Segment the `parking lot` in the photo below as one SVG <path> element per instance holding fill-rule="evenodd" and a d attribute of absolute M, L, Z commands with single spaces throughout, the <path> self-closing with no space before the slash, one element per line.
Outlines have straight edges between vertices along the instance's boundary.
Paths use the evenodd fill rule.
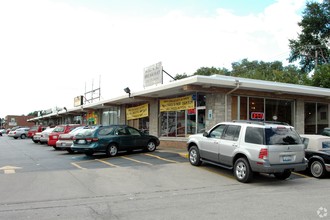
<path fill-rule="evenodd" d="M 65 151 L 56 151 L 52 148 L 45 145 L 36 144 L 28 139 L 14 139 L 4 136 L 0 140 L 0 183 L 1 187 L 0 192 L 0 219 L 121 219 L 235 219 L 239 218 L 250 219 L 289 219 L 320 219 L 320 212 L 325 219 L 329 217 L 325 211 L 330 209 L 330 200 L 326 192 L 330 189 L 329 178 L 319 179 L 312 178 L 306 173 L 293 173 L 290 178 L 284 181 L 280 181 L 270 175 L 257 175 L 251 184 L 244 184 L 237 182 L 231 171 L 210 165 L 204 165 L 200 167 L 191 166 L 185 157 L 186 151 L 182 150 L 166 148 L 160 148 L 153 153 L 135 152 L 129 154 L 121 153 L 117 156 L 109 158 L 102 154 L 89 157 L 82 154 L 69 154 Z"/>

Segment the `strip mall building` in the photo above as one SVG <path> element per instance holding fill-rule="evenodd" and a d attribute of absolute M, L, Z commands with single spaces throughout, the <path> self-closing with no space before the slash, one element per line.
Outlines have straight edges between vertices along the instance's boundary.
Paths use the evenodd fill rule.
<path fill-rule="evenodd" d="M 189 135 L 202 132 L 210 128 L 217 123 L 224 121 L 241 120 L 261 120 L 286 122 L 294 126 L 300 134 L 316 134 L 321 132 L 323 128 L 329 127 L 330 122 L 329 117 L 330 89 L 250 79 L 225 76 L 221 75 L 205 76 L 196 75 L 183 79 L 147 88 L 142 91 L 130 93 L 116 98 L 91 103 L 30 119 L 39 124 L 61 124 L 72 123 L 109 125 L 110 124 L 127 124 L 154 135 L 158 136 L 163 144 L 183 144 Z"/>

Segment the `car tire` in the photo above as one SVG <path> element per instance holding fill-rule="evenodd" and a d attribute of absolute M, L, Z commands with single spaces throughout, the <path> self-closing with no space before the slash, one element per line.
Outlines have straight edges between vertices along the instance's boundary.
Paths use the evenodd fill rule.
<path fill-rule="evenodd" d="M 38 141 L 34 140 L 33 141 L 34 143 L 38 143 Z"/>
<path fill-rule="evenodd" d="M 287 170 L 288 171 L 285 171 L 281 173 L 274 173 L 274 175 L 277 179 L 282 180 L 284 180 L 290 177 L 291 175 L 291 171 Z"/>
<path fill-rule="evenodd" d="M 318 178 L 322 178 L 325 174 L 325 168 L 323 163 L 319 160 L 315 160 L 311 162 L 309 167 L 310 171 L 310 173 L 311 173 L 313 177 Z"/>
<path fill-rule="evenodd" d="M 59 150 L 59 148 L 54 146 L 53 145 L 54 150 Z"/>
<path fill-rule="evenodd" d="M 116 156 L 118 152 L 118 147 L 114 144 L 112 144 L 108 146 L 106 150 L 106 152 L 107 156 L 112 157 Z"/>
<path fill-rule="evenodd" d="M 189 162 L 192 164 L 190 165 L 199 166 L 203 163 L 202 162 L 200 159 L 200 155 L 199 150 L 197 146 L 192 146 L 189 150 Z"/>
<path fill-rule="evenodd" d="M 26 135 L 25 134 L 21 134 L 20 138 L 23 139 L 27 138 L 26 137 Z"/>
<path fill-rule="evenodd" d="M 146 150 L 149 152 L 152 152 L 156 150 L 156 145 L 154 141 L 149 141 L 147 145 L 147 146 Z"/>
<path fill-rule="evenodd" d="M 70 154 L 73 154 L 75 152 L 70 148 L 68 150 L 67 148 L 67 152 Z"/>
<path fill-rule="evenodd" d="M 238 181 L 243 183 L 247 183 L 251 181 L 253 176 L 253 172 L 252 172 L 249 164 L 246 158 L 242 157 L 243 158 L 239 158 L 235 161 L 234 168 L 234 175 Z"/>

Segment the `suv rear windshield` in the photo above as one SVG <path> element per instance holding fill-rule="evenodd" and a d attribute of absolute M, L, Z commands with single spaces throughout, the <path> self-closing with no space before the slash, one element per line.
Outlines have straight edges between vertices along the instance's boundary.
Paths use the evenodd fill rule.
<path fill-rule="evenodd" d="M 300 138 L 293 128 L 289 127 L 280 126 L 276 127 L 270 127 L 266 128 L 254 127 L 247 127 L 246 132 L 245 138 L 245 142 L 249 143 L 267 145 L 291 145 L 300 144 L 302 143 Z"/>

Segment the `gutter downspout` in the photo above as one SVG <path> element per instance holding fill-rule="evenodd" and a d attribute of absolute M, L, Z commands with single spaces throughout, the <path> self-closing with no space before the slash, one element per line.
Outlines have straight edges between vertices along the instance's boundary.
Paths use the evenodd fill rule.
<path fill-rule="evenodd" d="M 228 112 L 227 108 L 228 110 L 228 95 L 239 89 L 241 82 L 240 84 L 239 80 L 236 79 L 235 82 L 236 87 L 228 92 L 228 93 L 225 94 L 225 121 L 229 120 L 228 119 L 227 112 Z"/>

